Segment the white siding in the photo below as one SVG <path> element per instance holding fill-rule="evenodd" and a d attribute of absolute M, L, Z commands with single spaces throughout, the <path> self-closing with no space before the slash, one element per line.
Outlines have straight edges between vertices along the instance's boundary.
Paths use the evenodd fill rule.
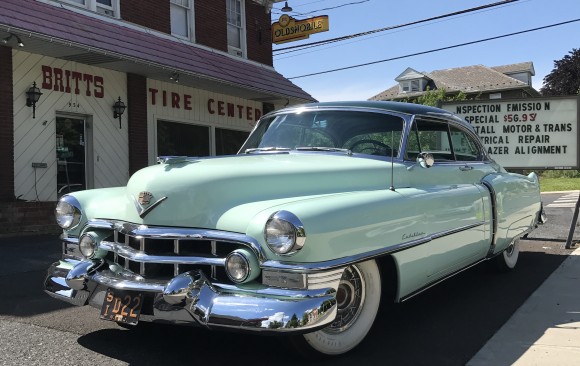
<path fill-rule="evenodd" d="M 119 95 L 126 104 L 126 74 L 72 62 L 14 50 L 13 55 L 14 95 L 14 131 L 15 195 L 23 199 L 46 201 L 57 199 L 56 116 L 60 113 L 76 116 L 87 120 L 92 131 L 94 186 L 96 188 L 125 185 L 129 177 L 128 170 L 128 152 L 127 115 L 123 114 L 123 128 L 119 129 L 117 120 L 113 118 L 112 106 Z M 82 86 L 80 94 L 42 89 L 42 65 L 103 77 L 104 97 L 86 96 Z M 36 107 L 36 118 L 32 119 L 32 109 L 26 106 L 26 92 L 34 80 L 43 93 Z M 33 162 L 45 162 L 49 167 L 45 169 L 37 169 L 34 179 L 35 169 L 31 167 Z"/>
<path fill-rule="evenodd" d="M 255 124 L 254 118 L 248 121 L 246 113 L 248 108 L 262 112 L 262 104 L 258 102 L 193 88 L 174 83 L 163 82 L 155 80 L 148 80 L 147 87 L 148 109 L 148 131 L 149 163 L 154 164 L 157 157 L 156 130 L 158 120 L 164 120 L 202 125 L 211 127 L 211 136 L 215 136 L 213 129 L 217 127 L 250 132 Z M 180 100 L 179 108 L 172 107 L 171 98 L 171 93 L 176 93 Z M 217 114 L 217 102 L 223 102 L 226 109 L 226 116 Z M 183 100 L 185 95 L 191 96 L 191 111 L 184 108 Z M 232 117 L 227 115 L 227 103 L 234 104 L 236 117 Z M 208 102 L 211 98 L 215 101 L 213 105 L 216 112 L 212 114 L 208 110 Z M 151 89 L 157 90 L 155 105 L 153 105 Z M 240 119 L 237 106 L 244 106 L 244 111 Z M 215 143 L 210 141 L 212 155 L 215 155 Z M 163 90 L 167 96 L 167 105 L 163 106 Z M 255 117 L 253 111 L 251 117 Z"/>

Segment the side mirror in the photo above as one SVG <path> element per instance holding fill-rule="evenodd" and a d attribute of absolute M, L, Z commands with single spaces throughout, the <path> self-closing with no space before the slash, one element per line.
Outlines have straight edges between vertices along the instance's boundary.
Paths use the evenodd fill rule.
<path fill-rule="evenodd" d="M 429 168 L 433 166 L 435 161 L 434 160 L 433 154 L 429 153 L 421 152 L 417 157 L 416 161 L 421 167 L 425 168 Z"/>

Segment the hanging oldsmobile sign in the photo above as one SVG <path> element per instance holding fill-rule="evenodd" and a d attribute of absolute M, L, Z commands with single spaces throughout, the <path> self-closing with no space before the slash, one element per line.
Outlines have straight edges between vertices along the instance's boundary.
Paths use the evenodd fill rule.
<path fill-rule="evenodd" d="M 310 33 L 311 34 L 328 31 L 329 29 L 329 23 L 328 16 L 324 15 L 302 20 L 297 20 L 285 14 L 279 18 L 279 21 L 272 24 L 272 42 L 277 44 L 287 42 L 305 39 L 309 38 Z"/>
<path fill-rule="evenodd" d="M 459 115 L 472 125 L 480 137 L 489 155 L 501 165 L 508 168 L 517 169 L 579 169 L 579 152 L 578 148 L 579 136 L 578 124 L 579 100 L 578 96 L 568 97 L 534 98 L 520 99 L 455 102 L 446 102 L 442 104 L 442 108 Z"/>

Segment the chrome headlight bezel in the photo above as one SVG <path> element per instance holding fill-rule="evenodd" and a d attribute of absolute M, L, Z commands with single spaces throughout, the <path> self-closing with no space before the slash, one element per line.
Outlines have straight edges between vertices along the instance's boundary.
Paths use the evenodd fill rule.
<path fill-rule="evenodd" d="M 85 233 L 79 238 L 78 245 L 79 251 L 83 256 L 84 258 L 89 259 L 94 257 L 97 252 L 99 248 L 97 239 L 95 237 L 92 233 Z M 88 248 L 89 251 L 85 252 Z"/>
<path fill-rule="evenodd" d="M 80 204 L 77 199 L 72 196 L 64 195 L 58 202 L 55 208 L 55 217 L 58 225 L 65 230 L 69 230 L 73 229 L 77 227 L 81 221 L 82 217 L 82 213 Z"/>
<path fill-rule="evenodd" d="M 293 255 L 302 249 L 306 240 L 306 234 L 304 228 L 304 226 L 297 216 L 290 212 L 284 210 L 273 213 L 267 221 L 264 230 L 264 238 L 269 248 L 278 255 L 285 256 Z"/>
<path fill-rule="evenodd" d="M 242 253 L 237 251 L 233 251 L 226 257 L 225 262 L 225 267 L 227 276 L 235 283 L 243 283 L 250 276 L 251 272 L 251 268 L 250 263 L 247 257 Z M 245 267 L 244 269 L 245 273 L 243 276 L 239 277 L 233 275 L 230 267 L 230 263 L 235 260 L 239 260 L 238 264 L 239 263 Z"/>

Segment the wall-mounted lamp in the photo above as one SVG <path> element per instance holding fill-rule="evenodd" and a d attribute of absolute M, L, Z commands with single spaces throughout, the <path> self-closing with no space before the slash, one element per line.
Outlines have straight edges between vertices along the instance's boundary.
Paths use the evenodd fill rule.
<path fill-rule="evenodd" d="M 36 82 L 33 82 L 33 84 L 26 92 L 27 98 L 26 102 L 26 106 L 34 108 L 33 109 L 33 118 L 35 118 L 35 107 L 40 97 L 43 93 L 40 90 L 36 85 Z"/>
<path fill-rule="evenodd" d="M 13 38 L 15 38 L 19 47 L 24 47 L 24 45 L 19 36 L 15 35 L 11 33 L 10 34 L 10 35 L 2 40 L 3 43 L 6 44 Z"/>
<path fill-rule="evenodd" d="M 286 0 L 285 5 L 281 10 L 283 12 L 290 12 L 294 9 L 293 8 L 289 6 L 287 1 Z"/>
<path fill-rule="evenodd" d="M 116 102 L 115 102 L 113 106 L 114 116 L 115 120 L 117 117 L 119 120 L 119 127 L 121 130 L 121 117 L 124 112 L 126 108 L 126 105 L 122 102 L 120 96 Z"/>
<path fill-rule="evenodd" d="M 172 80 L 177 83 L 179 83 L 180 74 L 175 72 L 176 73 L 172 73 L 171 77 L 170 75 L 170 80 Z"/>

